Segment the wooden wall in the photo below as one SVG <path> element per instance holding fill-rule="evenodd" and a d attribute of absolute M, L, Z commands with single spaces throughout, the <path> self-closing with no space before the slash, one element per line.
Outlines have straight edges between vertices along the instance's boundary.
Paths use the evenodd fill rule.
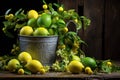
<path fill-rule="evenodd" d="M 102 4 L 104 4 L 104 0 L 96 0 L 98 1 L 92 0 L 84 0 L 84 15 L 91 19 L 91 24 L 89 28 L 85 31 L 85 35 L 83 36 L 85 36 L 85 40 L 88 44 L 88 47 L 86 47 L 86 55 L 90 56 L 94 56 L 94 57 L 99 59 L 102 58 L 102 52 L 103 54 L 102 49 L 102 31 L 104 12 L 103 14 L 104 9 L 104 5 Z"/>
<path fill-rule="evenodd" d="M 105 33 L 104 37 L 104 41 L 105 45 L 104 44 L 105 48 L 104 46 L 105 51 L 104 49 L 106 59 L 107 58 L 111 58 L 116 60 L 120 60 L 120 0 L 106 0 L 105 5 L 106 3 L 105 8 L 105 22 L 104 35 Z"/>
<path fill-rule="evenodd" d="M 85 50 L 87 56 L 96 57 L 94 58 L 101 59 L 109 59 L 120 60 L 120 51 L 119 47 L 120 43 L 119 44 L 120 38 L 119 28 L 120 24 L 120 4 L 119 6 L 120 1 L 118 0 L 74 0 L 74 3 L 73 0 L 69 0 L 69 2 L 68 4 L 68 0 L 59 0 L 57 1 L 66 5 L 64 6 L 68 8 L 66 9 L 75 8 L 81 16 L 82 12 L 83 14 L 84 15 L 91 19 L 91 24 L 89 28 L 84 32 L 84 36 L 83 38 L 86 42 L 89 45 L 83 49 Z M 80 9 L 84 9 L 82 10 L 80 12 Z"/>

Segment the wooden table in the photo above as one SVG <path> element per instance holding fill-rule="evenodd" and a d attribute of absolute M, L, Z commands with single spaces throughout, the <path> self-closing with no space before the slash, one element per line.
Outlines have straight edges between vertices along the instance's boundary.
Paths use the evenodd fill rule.
<path fill-rule="evenodd" d="M 110 80 L 108 79 L 112 80 L 110 79 L 115 80 L 120 80 L 120 73 L 117 72 L 109 74 L 101 73 L 99 73 L 95 75 L 91 75 L 80 73 L 82 74 L 73 74 L 65 72 L 47 72 L 47 73 L 42 75 L 40 74 L 25 75 L 20 75 L 8 72 L 0 72 L 0 80 Z"/>

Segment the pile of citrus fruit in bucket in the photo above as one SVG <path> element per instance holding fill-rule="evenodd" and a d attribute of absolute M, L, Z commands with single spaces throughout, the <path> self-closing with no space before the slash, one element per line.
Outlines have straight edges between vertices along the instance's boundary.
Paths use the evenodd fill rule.
<path fill-rule="evenodd" d="M 8 9 L 5 14 L 5 21 L 3 22 L 4 26 L 3 29 L 2 29 L 5 34 L 10 37 L 14 37 L 14 35 L 16 33 L 20 35 L 29 36 L 48 36 L 57 35 L 59 36 L 58 45 L 56 51 L 57 58 L 56 59 L 52 66 L 46 66 L 42 65 L 41 61 L 35 60 L 37 59 L 32 59 L 32 57 L 29 53 L 24 51 L 20 53 L 19 44 L 13 45 L 13 48 L 10 53 L 12 54 L 8 55 L 2 56 L 0 58 L 0 70 L 5 70 L 16 73 L 21 74 L 27 74 L 38 73 L 43 74 L 49 71 L 62 72 L 67 72 L 75 74 L 83 73 L 90 74 L 94 74 L 98 72 L 102 72 L 109 73 L 116 70 L 120 67 L 116 67 L 110 60 L 97 60 L 94 58 L 86 56 L 82 49 L 81 50 L 81 45 L 86 45 L 86 44 L 77 34 L 78 31 L 84 27 L 84 29 L 88 29 L 87 28 L 90 24 L 90 19 L 84 16 L 79 16 L 75 11 L 74 9 L 66 10 L 65 10 L 63 5 L 61 5 L 54 3 L 55 4 L 50 3 L 48 4 L 43 0 L 43 9 L 42 11 L 30 10 L 26 12 L 22 9 L 20 9 L 14 14 L 10 13 L 11 9 Z M 76 26 L 72 26 L 77 30 L 75 31 L 69 31 L 68 27 L 67 22 L 72 21 L 75 25 Z M 57 7 L 57 10 L 56 10 L 52 6 Z M 85 24 L 84 25 L 84 26 L 81 25 Z M 14 33 L 10 33 L 13 32 L 15 32 Z"/>

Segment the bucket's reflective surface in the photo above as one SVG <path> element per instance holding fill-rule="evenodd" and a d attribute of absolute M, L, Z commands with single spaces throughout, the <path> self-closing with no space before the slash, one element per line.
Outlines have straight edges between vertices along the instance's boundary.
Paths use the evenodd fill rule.
<path fill-rule="evenodd" d="M 43 65 L 47 65 L 51 66 L 55 60 L 56 54 L 55 53 L 57 45 L 58 37 L 59 36 L 37 36 L 39 37 L 33 36 L 19 36 L 20 46 L 21 51 L 26 51 L 30 53 L 34 60 L 35 59 L 36 59 L 40 61 Z"/>

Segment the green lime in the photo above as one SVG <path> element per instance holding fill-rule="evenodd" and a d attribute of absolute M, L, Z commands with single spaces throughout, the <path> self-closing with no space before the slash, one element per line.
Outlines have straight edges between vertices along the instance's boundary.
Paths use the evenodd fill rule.
<path fill-rule="evenodd" d="M 97 66 L 96 60 L 94 58 L 88 57 L 84 57 L 86 58 L 82 58 L 81 60 L 83 64 L 85 67 L 89 67 L 93 69 Z"/>
<path fill-rule="evenodd" d="M 43 13 L 42 15 L 38 17 L 37 22 L 38 27 L 39 26 L 43 26 L 48 28 L 51 24 L 52 22 L 51 15 L 47 14 L 48 13 Z"/>
<path fill-rule="evenodd" d="M 27 25 L 32 27 L 34 27 L 32 28 L 37 27 L 37 20 L 34 18 L 32 18 L 28 20 Z"/>

